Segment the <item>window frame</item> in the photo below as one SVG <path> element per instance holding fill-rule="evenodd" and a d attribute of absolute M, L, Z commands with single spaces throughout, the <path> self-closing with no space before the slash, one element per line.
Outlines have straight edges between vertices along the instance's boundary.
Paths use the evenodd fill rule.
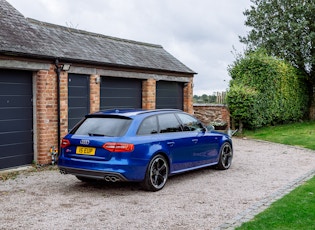
<path fill-rule="evenodd" d="M 159 131 L 159 125 L 157 115 L 151 115 L 153 116 L 149 116 L 142 120 L 140 125 L 139 125 L 138 129 L 136 133 L 137 136 L 141 136 L 152 135 L 161 133 Z M 156 133 L 151 133 L 153 132 L 149 133 L 139 134 L 139 132 L 143 125 L 146 120 L 151 119 L 151 118 L 155 118 L 156 122 L 156 129 L 157 127 Z"/>

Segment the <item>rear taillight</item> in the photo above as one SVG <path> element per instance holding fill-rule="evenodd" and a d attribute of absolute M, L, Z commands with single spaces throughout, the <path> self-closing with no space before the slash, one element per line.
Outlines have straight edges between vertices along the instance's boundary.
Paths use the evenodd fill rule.
<path fill-rule="evenodd" d="M 112 142 L 108 142 L 103 145 L 103 148 L 111 152 L 132 152 L 134 149 L 134 145 L 129 143 L 124 143 Z"/>
<path fill-rule="evenodd" d="M 70 146 L 71 143 L 70 142 L 68 139 L 62 139 L 61 144 L 61 148 L 65 148 L 69 146 Z"/>

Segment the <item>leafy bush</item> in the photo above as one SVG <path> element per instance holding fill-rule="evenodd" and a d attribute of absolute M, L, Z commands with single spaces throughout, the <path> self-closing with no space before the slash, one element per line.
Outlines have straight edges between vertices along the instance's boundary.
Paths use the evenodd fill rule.
<path fill-rule="evenodd" d="M 271 125 L 281 123 L 285 123 L 302 119 L 306 114 L 308 106 L 308 92 L 304 77 L 298 70 L 286 62 L 267 55 L 261 50 L 247 54 L 243 57 L 237 59 L 229 69 L 232 79 L 230 83 L 230 88 L 227 94 L 227 102 L 230 110 L 231 116 L 235 120 L 241 122 L 246 128 L 257 128 L 266 125 Z"/>

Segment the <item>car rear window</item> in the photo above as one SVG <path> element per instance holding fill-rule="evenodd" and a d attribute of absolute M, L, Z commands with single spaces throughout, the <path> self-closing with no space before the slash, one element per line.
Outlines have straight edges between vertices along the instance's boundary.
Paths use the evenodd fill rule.
<path fill-rule="evenodd" d="M 132 120 L 128 118 L 108 117 L 88 117 L 75 129 L 72 132 L 72 134 L 80 135 L 99 136 L 107 136 L 116 137 L 123 136 L 126 132 L 128 129 L 130 125 Z"/>

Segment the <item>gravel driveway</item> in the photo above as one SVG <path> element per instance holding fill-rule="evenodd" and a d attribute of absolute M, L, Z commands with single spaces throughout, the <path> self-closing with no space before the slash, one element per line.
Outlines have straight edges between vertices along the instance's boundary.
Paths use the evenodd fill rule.
<path fill-rule="evenodd" d="M 137 184 L 129 183 L 105 184 L 107 183 L 89 184 L 78 181 L 73 175 L 62 175 L 57 171 L 47 171 L 21 174 L 15 180 L 0 181 L 0 229 L 154 229 L 218 229 L 231 228 L 266 206 L 272 201 L 314 174 L 315 170 L 315 151 L 264 142 L 234 138 L 234 158 L 231 168 L 226 171 L 219 171 L 209 168 L 171 177 L 165 187 L 159 192 L 143 192 Z"/>

